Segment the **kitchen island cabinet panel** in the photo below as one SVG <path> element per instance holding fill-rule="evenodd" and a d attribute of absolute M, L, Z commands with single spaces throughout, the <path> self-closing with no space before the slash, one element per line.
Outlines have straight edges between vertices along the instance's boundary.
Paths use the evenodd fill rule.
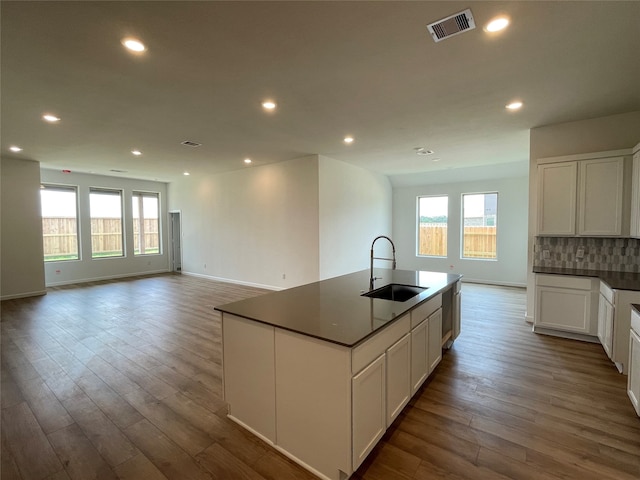
<path fill-rule="evenodd" d="M 429 334 L 428 332 L 429 342 L 428 352 L 429 366 L 429 373 L 432 373 L 440 362 L 442 358 L 442 309 L 439 309 L 430 316 L 428 320 L 428 326 Z"/>
<path fill-rule="evenodd" d="M 411 331 L 411 392 L 413 396 L 424 382 L 429 374 L 428 341 L 428 321 L 425 319 Z"/>
<path fill-rule="evenodd" d="M 337 468 L 345 472 L 351 471 L 351 378 L 349 349 L 281 329 L 276 329 L 275 339 L 276 359 L 276 397 L 277 449 L 322 472 L 329 472 Z M 374 399 L 366 399 L 375 403 Z"/>
<path fill-rule="evenodd" d="M 275 372 L 274 327 L 256 323 L 233 315 L 227 315 L 223 327 L 223 338 L 224 400 L 230 405 L 229 416 L 261 437 L 275 443 L 276 433 L 275 406 Z"/>
<path fill-rule="evenodd" d="M 357 469 L 385 433 L 386 427 L 386 359 L 383 353 L 363 370 L 352 379 L 353 393 L 353 472 Z"/>
<path fill-rule="evenodd" d="M 408 333 L 386 351 L 386 356 L 387 379 L 386 386 L 386 401 L 387 405 L 386 410 L 386 427 L 390 426 L 400 412 L 409 401 L 411 394 L 411 334 Z"/>

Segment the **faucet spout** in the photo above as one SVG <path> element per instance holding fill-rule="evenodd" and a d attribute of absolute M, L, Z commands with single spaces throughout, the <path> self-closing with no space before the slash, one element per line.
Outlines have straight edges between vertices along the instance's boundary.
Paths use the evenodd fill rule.
<path fill-rule="evenodd" d="M 370 276 L 369 291 L 373 290 L 374 286 L 374 282 L 377 278 L 373 275 L 373 265 L 374 259 L 392 261 L 392 269 L 395 270 L 396 268 L 396 259 L 395 246 L 393 242 L 388 236 L 380 235 L 374 239 L 371 246 L 370 257 Z M 392 249 L 393 258 L 389 258 L 377 257 L 374 256 L 374 246 L 377 240 L 382 238 L 388 240 L 391 245 Z"/>

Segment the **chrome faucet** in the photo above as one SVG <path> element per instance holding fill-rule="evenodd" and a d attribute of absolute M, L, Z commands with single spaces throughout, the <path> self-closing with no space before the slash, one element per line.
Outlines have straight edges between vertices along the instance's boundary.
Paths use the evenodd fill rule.
<path fill-rule="evenodd" d="M 392 269 L 394 270 L 396 269 L 396 265 L 395 246 L 393 242 L 389 237 L 381 235 L 375 238 L 372 243 L 370 255 L 370 276 L 369 291 L 373 290 L 374 286 L 374 281 L 379 277 L 374 277 L 373 270 L 373 263 L 374 259 L 392 261 Z M 390 243 L 392 247 L 393 258 L 374 257 L 374 246 L 376 241 L 381 238 L 387 239 Z"/>

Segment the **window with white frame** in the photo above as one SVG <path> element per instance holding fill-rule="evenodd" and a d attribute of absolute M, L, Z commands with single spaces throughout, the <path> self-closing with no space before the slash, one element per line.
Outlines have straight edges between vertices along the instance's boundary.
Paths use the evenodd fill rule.
<path fill-rule="evenodd" d="M 134 236 L 134 255 L 139 255 L 160 254 L 160 233 L 159 210 L 159 193 L 137 192 L 133 192 L 132 199 L 133 232 Z"/>
<path fill-rule="evenodd" d="M 122 191 L 117 190 L 90 188 L 89 199 L 91 230 L 91 236 L 92 258 L 119 257 L 124 256 L 123 225 Z"/>
<path fill-rule="evenodd" d="M 447 253 L 448 208 L 448 196 L 422 196 L 418 197 L 418 223 L 417 256 L 423 256 L 446 257 Z"/>
<path fill-rule="evenodd" d="M 462 226 L 462 250 L 461 254 L 462 258 L 485 259 L 489 259 L 493 260 L 497 259 L 497 217 L 498 195 L 496 192 L 484 193 L 462 194 L 463 219 Z"/>
<path fill-rule="evenodd" d="M 51 185 L 45 184 L 40 187 L 43 240 L 44 262 L 75 260 L 79 260 L 78 220 L 77 188 L 73 186 Z"/>

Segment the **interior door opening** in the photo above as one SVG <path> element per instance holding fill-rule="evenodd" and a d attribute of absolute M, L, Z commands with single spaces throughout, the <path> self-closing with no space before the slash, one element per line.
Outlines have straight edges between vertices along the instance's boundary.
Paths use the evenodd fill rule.
<path fill-rule="evenodd" d="M 170 217 L 170 232 L 171 254 L 171 270 L 174 272 L 181 273 L 182 259 L 181 236 L 181 213 L 178 211 L 174 211 L 169 213 Z"/>

